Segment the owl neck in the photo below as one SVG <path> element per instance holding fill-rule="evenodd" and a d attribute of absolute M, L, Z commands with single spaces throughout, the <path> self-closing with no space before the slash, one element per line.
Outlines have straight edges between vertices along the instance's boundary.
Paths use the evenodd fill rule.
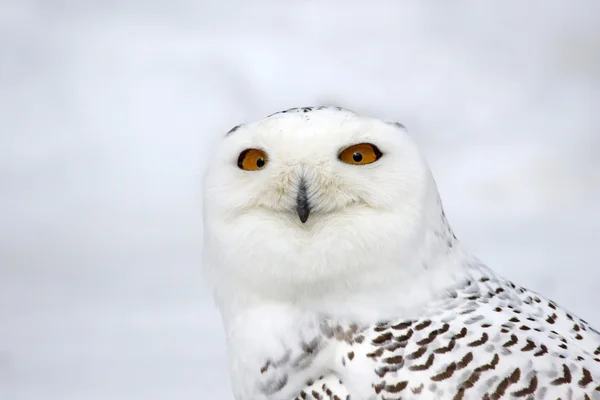
<path fill-rule="evenodd" d="M 414 318 L 419 316 L 427 306 L 449 292 L 469 278 L 470 265 L 479 264 L 475 257 L 466 252 L 452 231 L 446 219 L 441 203 L 438 198 L 435 212 L 425 221 L 428 226 L 419 241 L 420 244 L 412 256 L 400 264 L 386 266 L 334 282 L 328 282 L 321 285 L 313 283 L 310 287 L 300 287 L 289 291 L 285 297 L 274 297 L 268 292 L 253 289 L 243 282 L 228 281 L 216 291 L 225 324 L 230 317 L 238 315 L 243 312 L 265 306 L 282 305 L 289 308 L 328 318 L 366 324 L 394 318 Z"/>
<path fill-rule="evenodd" d="M 448 227 L 449 236 L 434 232 L 427 235 L 424 247 L 407 264 L 365 275 L 343 288 L 326 293 L 322 296 L 302 299 L 299 304 L 303 307 L 337 319 L 367 324 L 397 318 L 418 318 L 427 307 L 469 279 L 471 266 L 480 264 L 475 257 L 466 252 Z"/>

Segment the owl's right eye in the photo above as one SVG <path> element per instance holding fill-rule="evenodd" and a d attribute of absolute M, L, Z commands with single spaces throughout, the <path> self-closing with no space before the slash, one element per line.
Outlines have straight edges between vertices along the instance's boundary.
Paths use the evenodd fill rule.
<path fill-rule="evenodd" d="M 246 149 L 239 154 L 237 166 L 241 169 L 250 171 L 259 170 L 265 167 L 268 162 L 268 157 L 266 153 L 262 150 L 258 149 Z"/>

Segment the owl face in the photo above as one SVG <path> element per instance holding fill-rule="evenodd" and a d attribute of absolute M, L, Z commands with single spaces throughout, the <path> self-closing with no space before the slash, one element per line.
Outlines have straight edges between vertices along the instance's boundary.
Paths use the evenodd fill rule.
<path fill-rule="evenodd" d="M 216 150 L 205 177 L 204 198 L 205 248 L 218 268 L 235 270 L 235 276 L 245 276 L 246 282 L 257 281 L 281 286 L 301 282 L 324 282 L 344 274 L 377 267 L 372 261 L 376 259 L 379 264 L 396 263 L 403 252 L 403 243 L 408 245 L 418 233 L 423 214 L 424 200 L 430 193 L 430 174 L 420 154 L 401 126 L 337 109 L 300 109 L 291 112 L 279 113 L 257 122 L 235 128 L 225 137 Z"/>

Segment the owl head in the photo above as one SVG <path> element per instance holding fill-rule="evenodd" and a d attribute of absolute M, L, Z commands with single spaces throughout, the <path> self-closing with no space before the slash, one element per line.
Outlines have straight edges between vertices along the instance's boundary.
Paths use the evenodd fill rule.
<path fill-rule="evenodd" d="M 296 300 L 344 290 L 382 284 L 392 278 L 399 279 L 425 267 L 422 255 L 434 248 L 447 246 L 447 230 L 436 187 L 426 162 L 402 125 L 360 115 L 344 109 L 328 107 L 306 107 L 279 112 L 259 121 L 234 127 L 219 143 L 209 164 L 204 183 L 204 261 L 219 285 L 227 286 L 231 291 L 249 291 L 268 298 Z"/>

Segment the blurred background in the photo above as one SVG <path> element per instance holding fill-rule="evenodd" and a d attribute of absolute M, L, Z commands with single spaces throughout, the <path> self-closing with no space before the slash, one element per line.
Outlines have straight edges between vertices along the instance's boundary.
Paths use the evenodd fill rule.
<path fill-rule="evenodd" d="M 600 323 L 600 271 L 598 246 L 600 223 L 600 3 L 595 0 L 518 2 L 338 1 L 63 0 L 0 0 L 0 399 L 231 399 L 221 322 L 201 277 L 201 175 L 211 145 L 234 125 L 294 106 L 333 104 L 405 124 L 430 160 L 452 225 L 467 247 L 501 274 L 550 297 L 598 327 Z"/>

